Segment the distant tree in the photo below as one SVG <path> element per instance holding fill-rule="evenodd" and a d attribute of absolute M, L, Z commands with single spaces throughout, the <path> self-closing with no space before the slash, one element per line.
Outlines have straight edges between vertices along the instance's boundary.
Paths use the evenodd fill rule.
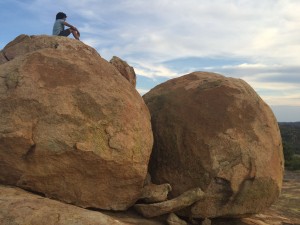
<path fill-rule="evenodd" d="M 291 144 L 288 142 L 283 141 L 283 147 L 284 157 L 285 161 L 289 161 L 292 160 L 293 157 L 295 153 L 292 147 L 291 148 Z"/>
<path fill-rule="evenodd" d="M 289 170 L 300 170 L 300 122 L 296 122 L 298 123 L 279 123 L 280 131 L 282 139 L 285 162 L 285 168 Z"/>
<path fill-rule="evenodd" d="M 298 155 L 294 155 L 292 160 L 288 162 L 290 163 L 288 164 L 287 169 L 292 170 L 300 170 L 300 157 Z"/>

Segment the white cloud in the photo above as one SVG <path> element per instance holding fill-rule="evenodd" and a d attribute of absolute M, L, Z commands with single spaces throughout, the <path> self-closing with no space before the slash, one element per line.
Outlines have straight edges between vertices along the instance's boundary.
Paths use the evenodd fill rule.
<path fill-rule="evenodd" d="M 81 24 L 82 34 L 87 39 L 102 39 L 102 46 L 96 46 L 100 51 L 105 50 L 107 55 L 115 55 L 116 51 L 120 55 L 129 55 L 134 60 L 138 59 L 138 53 L 149 56 L 145 60 L 165 61 L 171 58 L 176 58 L 188 56 L 233 55 L 257 59 L 265 62 L 274 61 L 282 63 L 287 62 L 296 64 L 300 62 L 300 58 L 295 50 L 300 48 L 298 39 L 300 32 L 298 28 L 300 23 L 299 14 L 297 10 L 300 6 L 298 1 L 281 0 L 249 1 L 236 0 L 232 1 L 226 0 L 211 1 L 203 0 L 176 0 L 155 0 L 151 1 L 141 0 L 117 0 L 113 2 L 102 0 L 98 1 L 94 0 L 77 1 L 63 0 L 54 6 L 50 0 L 36 0 L 29 8 L 36 11 L 45 5 L 49 5 L 52 13 L 56 7 L 65 10 L 71 20 L 79 16 L 83 20 L 77 19 L 73 20 Z M 136 55 L 136 59 L 131 56 Z"/>
<path fill-rule="evenodd" d="M 137 88 L 137 90 L 141 96 L 145 94 L 150 90 L 146 89 Z"/>
<path fill-rule="evenodd" d="M 26 2 L 13 0 L 0 3 L 0 14 L 7 15 L 12 8 L 18 12 L 10 21 L 10 26 L 15 29 L 0 35 L 0 44 L 4 47 L 4 41 L 8 42 L 16 37 L 16 32 L 23 32 L 36 34 L 40 32 L 44 33 L 46 27 L 51 34 L 51 28 L 55 15 L 59 10 L 67 13 L 69 22 L 80 29 L 83 42 L 96 48 L 101 56 L 109 60 L 113 55 L 117 55 L 135 67 L 136 73 L 143 76 L 154 79 L 161 77 L 172 78 L 194 70 L 204 69 L 209 71 L 218 72 L 225 75 L 244 79 L 270 103 L 279 104 L 298 105 L 300 89 L 299 73 L 300 69 L 300 44 L 299 40 L 300 34 L 300 0 L 251 0 L 154 0 L 150 1 L 142 0 L 82 0 L 78 1 L 68 0 L 62 0 L 53 4 L 53 0 L 33 0 Z M 188 57 L 217 58 L 224 59 L 233 58 L 240 59 L 238 63 L 225 63 L 221 65 L 194 65 L 181 64 L 175 68 L 165 64 L 168 60 L 189 58 Z M 20 20 L 26 20 L 26 27 L 20 27 Z M 10 3 L 11 7 L 7 12 L 3 12 Z"/>
<path fill-rule="evenodd" d="M 262 96 L 263 99 L 270 105 L 287 106 L 285 105 L 294 106 L 300 106 L 300 95 L 298 94 L 296 95 L 291 95 L 276 97 L 276 98 L 273 96 Z"/>
<path fill-rule="evenodd" d="M 138 67 L 135 67 L 135 70 L 136 74 L 146 77 L 155 79 L 157 77 L 162 77 L 173 78 L 179 76 L 183 74 L 179 74 L 162 65 L 156 65 L 144 63 L 140 64 L 139 63 Z"/>

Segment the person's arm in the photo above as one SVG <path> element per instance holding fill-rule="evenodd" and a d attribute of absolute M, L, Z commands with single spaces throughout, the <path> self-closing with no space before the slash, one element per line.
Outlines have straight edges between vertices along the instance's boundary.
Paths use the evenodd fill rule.
<path fill-rule="evenodd" d="M 78 31 L 78 29 L 72 25 L 64 21 L 63 24 L 66 26 L 70 27 L 70 28 L 75 30 Z"/>

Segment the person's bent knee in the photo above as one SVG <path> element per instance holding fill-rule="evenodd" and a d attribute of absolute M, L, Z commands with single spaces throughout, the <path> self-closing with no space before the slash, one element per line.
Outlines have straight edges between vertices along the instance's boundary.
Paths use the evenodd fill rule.
<path fill-rule="evenodd" d="M 66 30 L 61 31 L 58 36 L 65 36 L 65 37 L 69 36 L 71 32 L 70 29 L 66 29 Z"/>

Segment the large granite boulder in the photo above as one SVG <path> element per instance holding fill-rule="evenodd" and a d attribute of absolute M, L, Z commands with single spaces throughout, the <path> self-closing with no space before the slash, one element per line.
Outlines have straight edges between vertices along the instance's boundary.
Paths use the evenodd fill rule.
<path fill-rule="evenodd" d="M 281 139 L 277 122 L 271 110 L 249 85 L 241 79 L 228 78 L 214 73 L 196 72 L 170 80 L 154 88 L 143 97 L 150 110 L 154 140 L 154 145 L 149 166 L 152 179 L 155 184 L 169 183 L 172 187 L 170 197 L 175 197 L 190 189 L 199 187 L 204 191 L 206 196 L 188 209 L 180 214 L 196 218 L 229 217 L 237 217 L 259 212 L 268 207 L 276 200 L 281 190 L 283 173 L 283 156 Z"/>
<path fill-rule="evenodd" d="M 164 225 L 163 220 L 151 219 L 146 219 L 138 215 L 132 211 L 120 212 L 111 212 L 100 210 L 90 210 L 67 204 L 30 193 L 19 188 L 0 185 L 0 225 L 40 225 L 44 224 L 51 225 Z"/>
<path fill-rule="evenodd" d="M 0 225 L 40 225 L 44 224 L 51 225 L 71 225 L 75 224 L 94 225 L 128 225 L 133 223 L 122 222 L 118 219 L 111 217 L 100 212 L 92 211 L 71 205 L 62 203 L 58 201 L 53 200 L 29 193 L 21 189 L 0 185 Z"/>
<path fill-rule="evenodd" d="M 110 63 L 105 60 L 92 48 L 79 41 L 63 37 L 49 36 L 30 36 L 22 35 L 5 47 L 1 53 L 8 61 L 0 64 L 0 183 L 13 185 L 37 192 L 43 193 L 47 196 L 80 206 L 106 209 L 123 210 L 133 205 L 140 195 L 147 172 L 147 167 L 153 143 L 149 111 L 143 100 L 135 89 Z"/>

